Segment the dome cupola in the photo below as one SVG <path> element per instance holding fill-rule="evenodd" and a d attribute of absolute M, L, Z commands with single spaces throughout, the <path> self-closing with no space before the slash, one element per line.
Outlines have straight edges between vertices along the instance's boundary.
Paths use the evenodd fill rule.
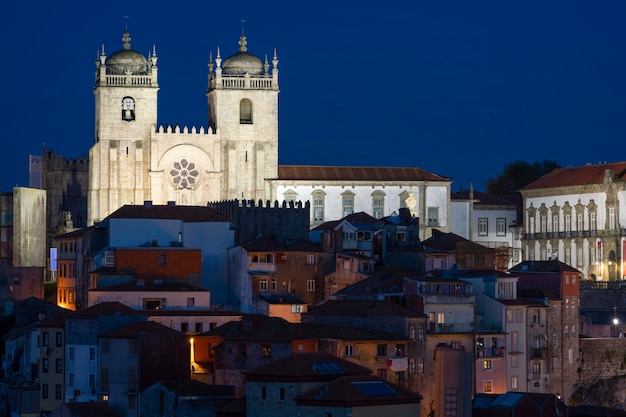
<path fill-rule="evenodd" d="M 264 68 L 262 61 L 257 57 L 247 52 L 247 41 L 246 36 L 242 34 L 239 40 L 239 51 L 235 54 L 225 59 L 222 65 L 222 71 L 223 75 L 243 75 L 247 73 L 251 75 L 259 75 L 263 74 Z"/>
<path fill-rule="evenodd" d="M 125 31 L 123 35 L 123 48 L 107 57 L 105 62 L 106 66 L 106 73 L 114 75 L 142 75 L 147 74 L 148 62 L 143 55 L 131 49 L 130 41 L 131 39 L 129 32 Z"/>

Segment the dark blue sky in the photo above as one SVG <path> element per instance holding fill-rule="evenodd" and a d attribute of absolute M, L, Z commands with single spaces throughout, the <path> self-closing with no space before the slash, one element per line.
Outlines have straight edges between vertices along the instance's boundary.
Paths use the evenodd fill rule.
<path fill-rule="evenodd" d="M 4 1 L 0 10 L 0 191 L 10 191 L 14 185 L 28 186 L 28 155 L 41 153 L 42 145 L 71 158 L 86 155 L 93 142 L 93 91 L 96 52 L 104 42 L 107 55 L 120 49 L 126 14 L 133 48 L 146 55 L 154 43 L 159 57 L 159 124 L 207 126 L 206 84 L 208 55 L 220 46 L 223 58 L 235 52 L 243 18 L 250 52 L 262 57 L 277 48 L 280 65 L 280 164 L 416 166 L 453 179 L 453 190 L 473 184 L 483 190 L 485 181 L 501 173 L 505 165 L 516 160 L 534 161 L 555 160 L 563 166 L 626 160 L 624 141 L 626 113 L 626 1 L 469 1 L 465 0 L 362 2 L 209 1 L 101 2 Z"/>

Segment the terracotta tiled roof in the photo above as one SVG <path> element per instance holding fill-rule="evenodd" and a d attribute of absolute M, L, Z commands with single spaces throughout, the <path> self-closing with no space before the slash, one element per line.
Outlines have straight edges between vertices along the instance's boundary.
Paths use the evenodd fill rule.
<path fill-rule="evenodd" d="M 125 205 L 109 215 L 105 220 L 112 219 L 161 219 L 180 220 L 187 223 L 200 222 L 227 222 L 227 220 L 218 214 L 217 210 L 203 206 L 186 206 L 164 205 L 155 205 L 145 204 L 143 205 Z"/>
<path fill-rule="evenodd" d="M 388 301 L 351 301 L 353 300 L 339 301 L 330 300 L 306 313 L 306 315 L 341 316 L 357 316 L 376 317 L 380 316 L 395 317 L 399 316 L 404 317 L 421 317 L 423 316 L 413 311 Z"/>
<path fill-rule="evenodd" d="M 121 417 L 121 415 L 108 405 L 103 403 L 95 402 L 88 402 L 80 403 L 67 403 L 63 404 L 49 415 L 54 416 L 64 416 L 69 415 L 72 417 Z M 62 409 L 69 409 L 71 413 L 61 410 Z"/>
<path fill-rule="evenodd" d="M 185 283 L 175 283 L 149 284 L 151 283 L 140 284 L 133 282 L 126 283 L 110 286 L 90 289 L 89 292 L 129 292 L 134 291 L 143 292 L 147 291 L 158 292 L 178 292 L 182 291 L 197 292 L 210 292 L 210 290 Z"/>
<path fill-rule="evenodd" d="M 192 396 L 196 397 L 207 396 L 234 396 L 234 391 L 233 386 L 221 385 L 216 385 L 206 384 L 197 380 L 188 379 L 186 380 L 164 380 L 157 382 L 171 392 L 175 393 L 180 397 L 187 397 Z"/>
<path fill-rule="evenodd" d="M 522 199 L 519 194 L 511 195 L 498 195 L 481 192 L 475 190 L 473 193 L 473 199 L 478 201 L 474 204 L 477 206 L 512 206 L 516 207 L 522 204 Z M 451 200 L 466 200 L 470 198 L 470 194 L 469 190 L 463 190 L 451 193 Z"/>
<path fill-rule="evenodd" d="M 137 321 L 129 324 L 113 331 L 99 335 L 99 337 L 118 338 L 132 338 L 138 336 L 139 334 L 146 335 L 181 335 L 182 333 L 154 321 Z"/>
<path fill-rule="evenodd" d="M 292 355 L 246 372 L 248 381 L 255 377 L 263 376 L 270 377 L 310 377 L 319 378 L 322 380 L 331 380 L 341 376 L 350 375 L 371 375 L 371 370 L 365 367 L 361 366 L 328 353 L 296 353 Z"/>
<path fill-rule="evenodd" d="M 605 171 L 609 169 L 614 171 L 620 181 L 624 181 L 626 176 L 626 161 L 621 162 L 566 168 L 558 168 L 525 187 L 521 189 L 523 191 L 547 188 L 581 185 L 598 184 L 602 184 L 605 176 Z"/>
<path fill-rule="evenodd" d="M 427 181 L 436 181 L 449 182 L 451 179 L 414 167 L 386 167 L 342 166 L 317 166 L 295 165 L 280 165 L 278 168 L 278 180 L 285 180 L 326 181 L 356 181 L 379 182 L 389 181 L 404 182 Z"/>
<path fill-rule="evenodd" d="M 141 315 L 141 313 L 119 302 L 103 302 L 90 307 L 86 309 L 70 313 L 65 317 L 71 319 L 96 318 L 102 315 L 108 316 L 117 314 L 126 315 Z"/>
<path fill-rule="evenodd" d="M 534 261 L 531 260 L 527 261 L 523 261 L 509 269 L 512 274 L 529 273 L 550 273 L 573 272 L 580 272 L 579 270 L 558 260 L 540 261 Z"/>
<path fill-rule="evenodd" d="M 302 393 L 296 400 L 298 405 L 335 406 L 350 407 L 379 406 L 399 404 L 419 404 L 422 397 L 420 395 L 391 384 L 374 376 L 348 376 L 339 378 L 327 384 L 323 387 L 316 387 Z"/>

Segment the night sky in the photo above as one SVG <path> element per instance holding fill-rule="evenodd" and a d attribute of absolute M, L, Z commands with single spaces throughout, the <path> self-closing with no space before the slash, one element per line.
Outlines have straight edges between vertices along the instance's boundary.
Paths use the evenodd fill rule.
<path fill-rule="evenodd" d="M 93 124 L 95 58 L 102 43 L 108 56 L 121 48 L 121 37 L 127 23 L 134 49 L 145 55 L 156 45 L 159 70 L 159 123 L 207 127 L 207 58 L 220 47 L 223 59 L 237 51 L 238 38 L 244 25 L 250 52 L 262 58 L 277 48 L 280 74 L 280 164 L 416 166 L 452 179 L 454 192 L 462 187 L 482 190 L 487 179 L 500 175 L 505 165 L 517 160 L 533 161 L 556 160 L 562 167 L 625 160 L 626 70 L 626 1 L 479 1 L 453 0 L 400 2 L 342 1 L 295 2 L 273 1 L 211 1 L 95 2 L 4 1 L 0 7 L 0 191 L 11 191 L 14 185 L 28 186 L 28 154 L 40 154 L 43 146 L 67 157 L 86 155 L 94 141 Z"/>

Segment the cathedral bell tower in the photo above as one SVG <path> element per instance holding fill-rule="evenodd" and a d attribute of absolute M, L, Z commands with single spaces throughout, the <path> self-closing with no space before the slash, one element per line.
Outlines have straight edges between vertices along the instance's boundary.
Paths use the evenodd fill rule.
<path fill-rule="evenodd" d="M 209 62 L 208 108 L 209 114 L 209 128 L 219 135 L 221 144 L 222 190 L 222 199 L 268 200 L 272 198 L 268 180 L 275 179 L 278 174 L 278 59 L 274 50 L 271 68 L 266 54 L 264 62 L 256 56 L 248 52 L 246 36 L 242 33 L 239 40 L 239 51 L 222 61 L 219 49 L 214 62 L 212 57 Z"/>
<path fill-rule="evenodd" d="M 89 153 L 88 225 L 101 220 L 125 204 L 140 204 L 150 199 L 149 176 L 150 136 L 157 123 L 157 93 L 159 89 L 157 74 L 157 55 L 154 47 L 147 60 L 142 54 L 131 49 L 131 36 L 126 30 L 122 39 L 122 49 L 107 57 L 103 47 L 96 61 L 95 98 L 95 142 Z"/>

